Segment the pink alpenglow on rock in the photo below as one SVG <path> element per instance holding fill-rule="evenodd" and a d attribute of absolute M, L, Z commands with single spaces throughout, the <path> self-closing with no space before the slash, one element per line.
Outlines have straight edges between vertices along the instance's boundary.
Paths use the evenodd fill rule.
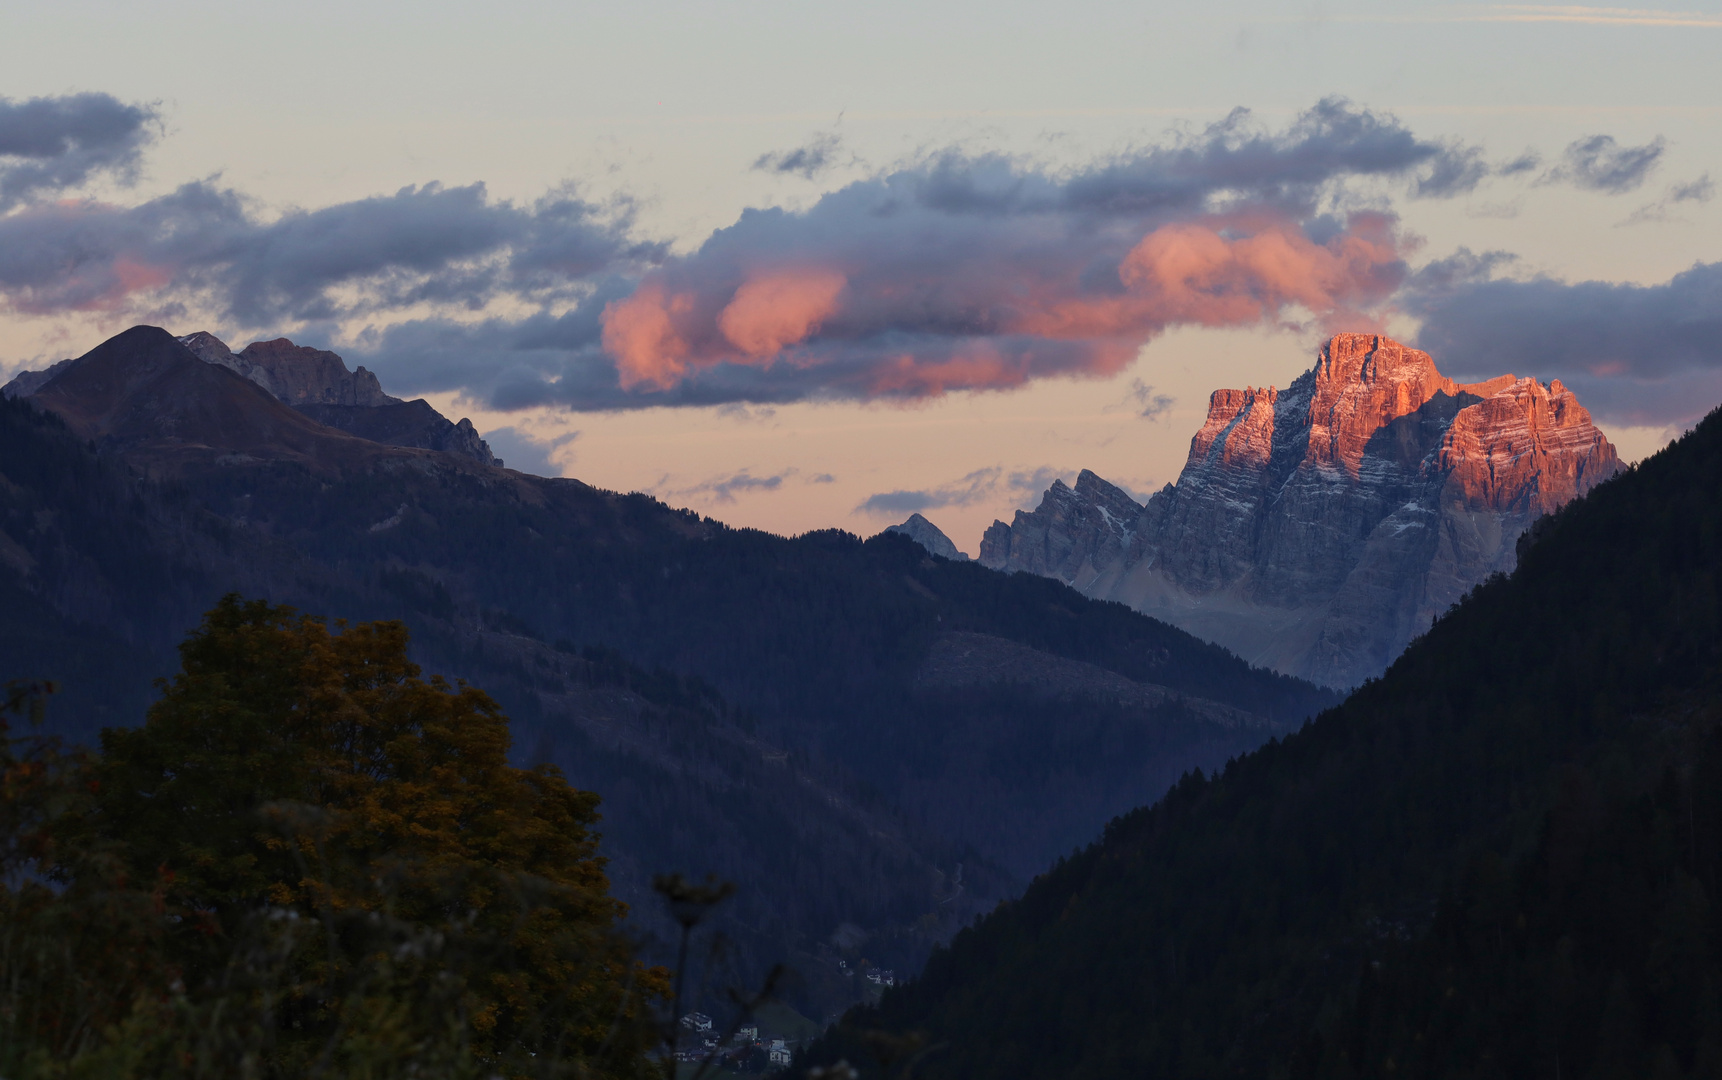
<path fill-rule="evenodd" d="M 1036 510 L 989 527 L 979 557 L 985 565 L 1058 577 L 1092 596 L 1118 600 L 1232 649 L 1250 661 L 1341 688 L 1382 672 L 1408 642 L 1482 579 L 1515 566 L 1517 540 L 1533 522 L 1617 473 L 1622 468 L 1614 449 L 1565 386 L 1509 375 L 1463 385 L 1441 375 L 1429 355 L 1375 334 L 1339 334 L 1322 347 L 1313 366 L 1285 389 L 1216 390 L 1179 480 L 1140 505 L 1093 473 L 1083 473 L 1073 490 L 1056 483 Z"/>

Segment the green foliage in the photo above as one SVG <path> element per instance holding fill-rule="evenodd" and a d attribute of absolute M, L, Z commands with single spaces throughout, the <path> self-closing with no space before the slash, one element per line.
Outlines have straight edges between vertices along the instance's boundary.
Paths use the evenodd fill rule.
<path fill-rule="evenodd" d="M 664 995 L 666 973 L 640 967 L 614 926 L 620 915 L 595 852 L 596 797 L 569 787 L 551 766 L 520 770 L 507 764 L 508 721 L 481 690 L 420 677 L 398 622 L 330 628 L 287 608 L 227 597 L 181 647 L 183 665 L 141 728 L 106 731 L 99 759 L 67 759 L 48 746 L 28 757 L 9 749 L 5 806 L 25 880 L 11 882 L 0 960 L 0 1019 L 8 1024 L 6 1076 L 655 1076 L 653 1003 Z"/>
<path fill-rule="evenodd" d="M 916 1077 L 1606 1077 L 1718 1075 L 1722 1031 L 1722 627 L 1722 415 L 1713 415 L 1679 443 L 1548 520 L 1524 549 L 1515 575 L 1487 582 L 1377 679 L 1295 735 L 1234 761 L 1215 777 L 1191 774 L 1155 806 L 1119 817 L 1096 844 L 1061 864 L 933 958 L 921 979 L 848 1018 L 810 1058 L 872 1062 L 869 1033 L 919 1033 L 938 1050 L 917 1066 Z"/>

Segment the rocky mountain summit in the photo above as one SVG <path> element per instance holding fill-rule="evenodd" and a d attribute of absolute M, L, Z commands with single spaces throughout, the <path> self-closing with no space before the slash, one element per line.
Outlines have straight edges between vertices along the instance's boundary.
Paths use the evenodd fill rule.
<path fill-rule="evenodd" d="M 260 385 L 291 406 L 317 405 L 378 406 L 403 403 L 384 393 L 375 375 L 362 366 L 351 372 L 337 353 L 298 346 L 286 338 L 251 343 L 237 355 L 212 333 L 201 331 L 175 339 L 204 361 L 226 367 Z"/>
<path fill-rule="evenodd" d="M 1381 673 L 1410 641 L 1479 581 L 1514 567 L 1516 542 L 1533 522 L 1621 470 L 1617 454 L 1567 387 L 1506 375 L 1469 385 L 1442 376 L 1429 356 L 1379 335 L 1340 334 L 1321 347 L 1315 365 L 1287 387 L 1216 391 L 1180 478 L 1142 504 L 1087 470 L 1072 488 L 1056 481 L 1035 510 L 988 528 L 979 555 L 984 566 L 1057 577 L 1092 597 L 1116 600 L 1226 646 L 1250 661 L 1339 688 Z"/>
<path fill-rule="evenodd" d="M 969 556 L 959 550 L 945 533 L 919 513 L 915 513 L 902 523 L 885 528 L 884 532 L 901 534 L 908 537 L 932 554 L 955 561 L 969 561 Z"/>
<path fill-rule="evenodd" d="M 280 400 L 321 423 L 379 443 L 459 453 L 485 464 L 502 465 L 467 418 L 451 423 L 423 399 L 405 401 L 384 393 L 376 376 L 361 365 L 350 372 L 341 356 L 333 352 L 297 345 L 286 338 L 253 343 L 237 354 L 212 334 L 202 331 L 177 339 L 201 359 L 230 369 L 270 391 Z"/>
<path fill-rule="evenodd" d="M 337 353 L 299 346 L 285 338 L 251 344 L 237 354 L 213 334 L 202 331 L 172 339 L 197 359 L 237 374 L 315 422 L 381 444 L 456 453 L 486 465 L 502 465 L 467 418 L 451 423 L 423 399 L 404 401 L 384 393 L 376 376 L 362 366 L 351 372 Z M 160 362 L 133 364 L 131 357 L 102 357 L 119 365 L 105 381 L 114 385 L 137 384 L 146 374 L 161 384 L 152 388 L 152 397 L 162 414 L 139 417 L 139 432 L 184 428 L 186 408 L 195 408 L 196 396 L 190 383 L 205 383 L 175 366 L 172 348 L 153 338 L 147 343 L 137 343 Z M 0 396 L 37 397 L 78 362 L 67 358 L 42 371 L 21 373 L 0 389 Z M 229 401 L 230 410 L 258 413 L 254 402 Z M 212 416 L 214 423 L 232 425 Z M 272 432 L 284 425 L 267 425 Z"/>

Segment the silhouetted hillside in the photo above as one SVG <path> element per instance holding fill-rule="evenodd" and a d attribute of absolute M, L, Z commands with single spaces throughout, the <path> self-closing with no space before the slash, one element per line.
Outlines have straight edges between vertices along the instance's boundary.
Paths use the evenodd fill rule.
<path fill-rule="evenodd" d="M 34 400 L 70 415 L 94 448 L 22 402 L 0 402 L 0 426 L 13 447 L 0 462 L 7 558 L 1 578 L 37 607 L 0 615 L 0 630 L 35 643 L 28 674 L 68 684 L 56 721 L 77 734 L 140 716 L 151 675 L 171 668 L 171 647 L 217 597 L 229 589 L 345 619 L 403 618 L 413 628 L 415 657 L 429 670 L 468 678 L 490 691 L 512 715 L 518 753 L 559 763 L 574 781 L 601 793 L 619 895 L 646 908 L 650 872 L 722 873 L 754 893 L 733 904 L 731 928 L 756 972 L 776 947 L 816 957 L 833 950 L 907 969 L 939 938 L 1014 889 L 1002 868 L 1023 878 L 1085 841 L 1112 815 L 1153 799 L 1185 769 L 1216 764 L 1296 725 L 1332 698 L 1305 683 L 1246 666 L 1228 653 L 1114 604 L 1089 601 L 1056 582 L 932 558 L 909 538 L 822 532 L 791 539 L 731 528 L 640 495 L 614 495 L 572 480 L 539 479 L 438 451 L 382 446 L 313 424 L 246 379 L 196 359 L 164 331 L 138 327 L 61 369 Z M 986 638 L 1018 650 L 1012 662 L 937 667 L 943 644 Z M 661 701 L 640 687 L 694 678 L 711 688 L 705 705 Z M 593 667 L 584 654 L 609 649 L 621 667 Z M 105 643 L 74 655 L 51 642 Z M 293 439 L 278 448 L 268 433 L 285 424 Z M 1058 672 L 1052 681 L 1025 679 L 1029 670 Z"/>
<path fill-rule="evenodd" d="M 871 1060 L 864 1031 L 918 1032 L 933 1046 L 917 1077 L 1580 1077 L 1717 1076 L 1722 1062 L 1722 656 L 1722 415 L 1713 414 L 1693 434 L 1543 522 L 1524 546 L 1516 574 L 1487 582 L 1422 638 L 1384 675 L 1298 733 L 1229 764 L 1211 780 L 1193 774 L 1158 804 L 1112 821 L 1099 842 L 1053 869 L 930 961 L 922 979 L 849 1018 L 814 1057 Z"/>

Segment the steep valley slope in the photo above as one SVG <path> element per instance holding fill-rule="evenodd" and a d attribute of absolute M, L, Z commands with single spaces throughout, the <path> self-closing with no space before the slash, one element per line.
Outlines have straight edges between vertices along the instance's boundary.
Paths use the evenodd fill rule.
<path fill-rule="evenodd" d="M 1515 573 L 1485 581 L 1376 679 L 1308 725 L 1206 777 L 1190 776 L 1157 804 L 1114 820 L 1097 843 L 1060 864 L 930 960 L 923 978 L 849 1017 L 803 1064 L 848 1058 L 871 1076 L 921 1050 L 916 1077 L 1066 1078 L 1337 1077 L 1716 1077 L 1722 1068 L 1722 720 L 1722 411 L 1675 444 L 1538 522 L 1521 542 Z"/>
<path fill-rule="evenodd" d="M 1458 384 L 1440 374 L 1429 356 L 1377 335 L 1340 334 L 1321 347 L 1315 366 L 1287 387 L 1215 391 L 1180 478 L 1142 504 L 1091 472 L 1083 471 L 1073 488 L 1056 481 L 1037 509 L 988 528 L 979 557 L 986 566 L 1055 577 L 1094 597 L 1117 600 L 1230 648 L 1250 661 L 1333 687 L 1350 687 L 1378 674 L 1435 618 L 1490 574 L 1512 570 L 1516 540 L 1535 520 L 1619 472 L 1617 453 L 1564 385 L 1506 376 L 1475 384 Z"/>

